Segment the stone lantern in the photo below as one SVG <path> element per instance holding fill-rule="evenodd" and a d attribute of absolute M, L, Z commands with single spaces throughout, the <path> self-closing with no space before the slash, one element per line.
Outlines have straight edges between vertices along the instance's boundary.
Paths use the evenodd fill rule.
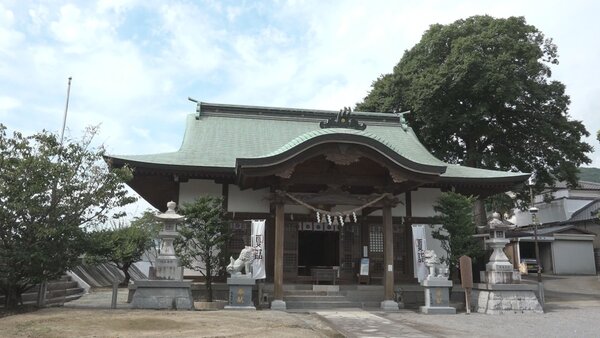
<path fill-rule="evenodd" d="M 515 275 L 513 266 L 504 252 L 504 248 L 509 242 L 505 235 L 506 231 L 514 227 L 514 225 L 504 223 L 500 218 L 500 213 L 494 212 L 489 223 L 490 238 L 484 242 L 494 251 L 490 257 L 489 261 L 486 265 L 486 271 L 482 273 L 482 281 L 492 284 L 509 284 L 516 280 L 521 280 L 518 276 L 513 276 Z"/>
<path fill-rule="evenodd" d="M 161 246 L 160 253 L 155 262 L 156 269 L 155 277 L 147 280 L 137 280 L 134 282 L 135 292 L 131 303 L 132 308 L 153 309 L 166 309 L 191 310 L 194 308 L 191 287 L 191 281 L 183 279 L 182 267 L 180 267 L 173 245 L 174 241 L 179 235 L 176 229 L 176 225 L 184 220 L 184 216 L 180 215 L 175 212 L 176 203 L 172 201 L 167 203 L 167 212 L 154 216 L 164 223 L 163 230 L 158 233 L 161 240 Z"/>
<path fill-rule="evenodd" d="M 178 235 L 176 228 L 177 224 L 184 220 L 184 216 L 180 215 L 175 212 L 176 203 L 172 201 L 167 203 L 168 210 L 164 213 L 155 215 L 157 219 L 163 222 L 164 226 L 163 230 L 159 232 L 158 236 L 161 240 L 160 253 L 156 260 L 156 280 L 182 280 L 182 269 L 180 266 L 174 250 L 173 243 Z"/>
<path fill-rule="evenodd" d="M 520 284 L 520 276 L 518 272 L 513 269 L 513 266 L 504 252 L 504 248 L 509 241 L 506 237 L 506 230 L 513 228 L 512 224 L 503 222 L 500 218 L 500 214 L 495 212 L 488 224 L 490 233 L 490 238 L 484 242 L 494 250 L 486 266 L 486 271 L 480 271 L 481 283 L 475 283 L 472 290 L 473 296 L 470 303 L 476 312 L 490 314 L 525 313 L 543 313 L 543 310 L 534 292 L 537 286 L 528 284 Z"/>

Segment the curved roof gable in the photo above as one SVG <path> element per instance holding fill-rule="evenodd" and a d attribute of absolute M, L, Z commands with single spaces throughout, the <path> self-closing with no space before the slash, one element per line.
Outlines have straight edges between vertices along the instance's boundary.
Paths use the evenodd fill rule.
<path fill-rule="evenodd" d="M 470 180 L 481 179 L 522 182 L 529 174 L 478 169 L 444 163 L 430 154 L 419 141 L 411 128 L 401 125 L 399 117 L 393 114 L 358 112 L 351 113 L 353 117 L 368 125 L 365 131 L 341 128 L 320 129 L 319 122 L 336 115 L 335 111 L 243 106 L 199 103 L 198 114 L 191 114 L 187 117 L 185 134 L 180 150 L 173 152 L 145 155 L 122 155 L 106 156 L 116 164 L 129 163 L 133 166 L 151 168 L 170 168 L 190 170 L 213 170 L 234 172 L 237 159 L 253 159 L 275 156 L 307 142 L 324 137 L 331 137 L 376 145 L 380 150 L 385 149 L 398 159 L 404 159 L 405 164 L 437 171 L 444 180 Z"/>
<path fill-rule="evenodd" d="M 249 158 L 238 158 L 236 162 L 236 167 L 245 166 L 255 166 L 270 165 L 282 162 L 292 157 L 305 150 L 324 143 L 342 143 L 360 145 L 373 149 L 405 169 L 416 172 L 426 174 L 439 175 L 446 171 L 446 166 L 441 161 L 438 165 L 416 162 L 409 158 L 404 157 L 402 149 L 397 148 L 397 146 L 383 138 L 368 132 L 359 130 L 340 128 L 330 128 L 328 129 L 320 129 L 311 131 L 297 137 L 281 147 L 274 151 L 261 157 Z"/>

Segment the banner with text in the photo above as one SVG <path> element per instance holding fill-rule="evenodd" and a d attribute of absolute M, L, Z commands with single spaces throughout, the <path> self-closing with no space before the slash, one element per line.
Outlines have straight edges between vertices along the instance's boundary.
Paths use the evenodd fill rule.
<path fill-rule="evenodd" d="M 419 282 L 423 281 L 426 277 L 428 273 L 427 267 L 424 261 L 424 253 L 427 248 L 426 241 L 426 232 L 425 225 L 412 225 L 413 242 L 414 271 L 414 277 L 418 279 Z"/>
<path fill-rule="evenodd" d="M 264 240 L 265 226 L 265 220 L 252 220 L 251 227 L 251 245 L 254 250 L 254 259 L 252 263 L 252 277 L 256 279 L 266 279 Z"/>

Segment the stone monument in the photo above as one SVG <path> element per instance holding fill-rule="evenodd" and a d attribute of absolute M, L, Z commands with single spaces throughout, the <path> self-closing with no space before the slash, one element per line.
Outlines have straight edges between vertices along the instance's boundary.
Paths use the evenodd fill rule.
<path fill-rule="evenodd" d="M 160 253 L 155 262 L 155 275 L 153 279 L 145 280 L 138 280 L 134 282 L 136 289 L 131 303 L 132 308 L 153 309 L 166 309 L 189 310 L 193 310 L 193 299 L 191 291 L 191 281 L 183 280 L 183 271 L 175 254 L 173 243 L 179 234 L 176 229 L 176 225 L 184 220 L 184 216 L 179 215 L 175 211 L 176 203 L 172 201 L 167 203 L 168 210 L 164 213 L 154 216 L 164 223 L 164 229 L 158 233 L 161 241 Z"/>
<path fill-rule="evenodd" d="M 452 281 L 448 280 L 449 270 L 445 264 L 441 264 L 439 259 L 433 250 L 426 250 L 424 253 L 425 264 L 429 269 L 428 276 L 420 283 L 425 289 L 425 305 L 420 307 L 420 312 L 427 314 L 456 314 L 456 309 L 449 306 L 449 299 L 450 291 L 453 285 Z"/>
<path fill-rule="evenodd" d="M 237 259 L 230 257 L 230 263 L 225 270 L 231 275 L 227 280 L 227 284 L 229 285 L 229 303 L 225 307 L 225 309 L 239 310 L 256 310 L 252 298 L 252 290 L 256 280 L 252 276 L 251 265 L 254 258 L 254 249 L 250 246 L 246 246 L 240 253 Z M 242 274 L 242 269 L 245 272 Z"/>
<path fill-rule="evenodd" d="M 472 306 L 476 312 L 490 314 L 527 313 L 543 313 L 543 310 L 534 292 L 538 287 L 535 285 L 521 284 L 521 280 L 519 272 L 515 270 L 513 266 L 504 252 L 504 247 L 510 241 L 505 238 L 505 231 L 515 226 L 501 221 L 499 213 L 494 213 L 491 220 L 488 223 L 490 234 L 490 238 L 484 242 L 494 250 L 489 261 L 486 265 L 486 271 L 481 271 L 480 275 L 482 283 L 475 283 L 473 289 Z"/>

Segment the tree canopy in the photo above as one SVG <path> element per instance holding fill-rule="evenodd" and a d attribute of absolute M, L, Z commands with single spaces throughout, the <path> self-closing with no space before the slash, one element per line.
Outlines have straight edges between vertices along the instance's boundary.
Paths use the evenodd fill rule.
<path fill-rule="evenodd" d="M 140 261 L 143 255 L 154 248 L 154 240 L 163 224 L 157 220 L 151 212 L 147 211 L 140 217 L 136 217 L 130 224 L 118 223 L 111 228 L 94 231 L 89 234 L 89 243 L 86 255 L 86 262 L 94 264 L 103 263 L 111 263 L 123 272 L 124 278 L 121 284 L 127 286 L 130 280 L 129 268 L 136 262 Z"/>
<path fill-rule="evenodd" d="M 437 157 L 448 162 L 480 168 L 536 172 L 538 188 L 560 179 L 576 185 L 579 164 L 590 163 L 587 153 L 592 150 L 591 146 L 581 140 L 588 132 L 582 123 L 569 117 L 569 97 L 565 92 L 565 85 L 558 81 L 551 80 L 552 66 L 558 64 L 557 46 L 541 32 L 521 17 L 498 19 L 488 16 L 474 16 L 447 25 L 433 24 L 423 35 L 419 43 L 405 52 L 391 74 L 383 75 L 373 82 L 371 92 L 357 105 L 356 110 L 388 112 L 411 110 L 407 118 L 424 145 Z"/>
<path fill-rule="evenodd" d="M 31 136 L 24 136 L 16 131 L 10 138 L 4 126 L 0 124 L 0 291 L 4 293 L 7 307 L 15 307 L 20 300 L 20 295 L 34 284 L 60 277 L 64 272 L 78 263 L 78 259 L 85 249 L 85 226 L 107 221 L 111 208 L 123 206 L 136 200 L 128 196 L 123 182 L 133 177 L 128 167 L 110 170 L 101 160 L 105 149 L 92 147 L 91 143 L 97 128 L 90 128 L 81 140 L 67 140 L 62 146 L 55 134 L 44 131 Z"/>
<path fill-rule="evenodd" d="M 434 210 L 441 215 L 436 217 L 436 221 L 443 225 L 443 227 L 432 230 L 432 237 L 439 240 L 447 255 L 444 259 L 451 268 L 451 272 L 458 267 L 458 263 L 460 256 L 465 255 L 470 256 L 475 262 L 479 259 L 483 252 L 481 245 L 473 235 L 475 234 L 475 229 L 472 211 L 472 207 L 474 198 L 451 192 L 445 192 L 438 198 L 437 202 L 434 206 Z"/>
<path fill-rule="evenodd" d="M 226 244 L 230 237 L 229 226 L 225 219 L 226 212 L 223 206 L 223 200 L 216 197 L 205 196 L 197 198 L 194 203 L 185 203 L 180 211 L 185 217 L 185 224 L 179 228 L 180 237 L 176 240 L 175 245 L 176 252 L 182 266 L 200 272 L 205 278 L 205 283 L 207 291 L 207 301 L 211 302 L 213 298 L 212 283 L 215 276 L 224 275 L 227 262 L 227 255 Z"/>

